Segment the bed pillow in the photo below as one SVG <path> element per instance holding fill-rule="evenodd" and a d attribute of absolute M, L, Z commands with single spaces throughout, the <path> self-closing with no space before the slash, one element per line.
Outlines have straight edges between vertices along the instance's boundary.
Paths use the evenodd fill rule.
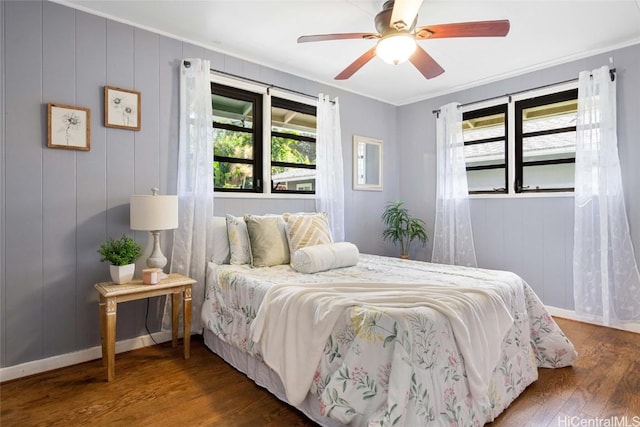
<path fill-rule="evenodd" d="M 251 256 L 251 263 L 252 267 L 267 267 L 276 265 L 287 264 L 290 262 L 290 256 L 288 244 L 286 236 L 284 220 L 281 215 L 266 215 L 262 216 L 252 215 L 245 215 L 244 220 L 246 224 L 250 242 Z"/>
<path fill-rule="evenodd" d="M 228 264 L 230 261 L 230 252 L 226 218 L 224 217 L 215 216 L 211 217 L 210 228 L 212 234 L 213 254 L 210 260 L 218 264 Z"/>
<path fill-rule="evenodd" d="M 249 239 L 246 225 L 244 219 L 241 217 L 235 217 L 231 215 L 226 215 L 227 234 L 229 243 L 230 257 L 230 264 L 239 265 L 251 263 Z"/>
<path fill-rule="evenodd" d="M 305 247 L 297 250 L 293 255 L 291 261 L 291 267 L 297 271 L 303 273 L 314 273 L 339 268 L 353 266 L 357 264 L 359 255 L 359 250 L 354 244 L 347 242 L 340 242 L 338 243 L 324 244 Z"/>
<path fill-rule="evenodd" d="M 304 213 L 294 214 L 288 213 L 282 214 L 286 224 L 286 231 L 291 257 L 299 249 L 309 246 L 333 243 L 332 235 L 329 226 L 326 213 Z"/>

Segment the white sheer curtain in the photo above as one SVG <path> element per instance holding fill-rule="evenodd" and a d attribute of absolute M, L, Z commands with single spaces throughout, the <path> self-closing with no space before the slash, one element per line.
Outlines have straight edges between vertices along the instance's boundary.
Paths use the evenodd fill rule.
<path fill-rule="evenodd" d="M 212 244 L 211 233 L 207 231 L 209 219 L 213 217 L 213 144 L 212 111 L 210 81 L 210 64 L 209 60 L 193 59 L 181 60 L 180 73 L 180 110 L 177 191 L 179 202 L 179 228 L 174 231 L 173 247 L 171 261 L 171 272 L 184 274 L 196 280 L 192 292 L 192 333 L 202 333 L 202 327 L 200 313 L 204 298 L 205 284 L 205 274 L 207 255 L 211 254 Z M 169 325 L 171 317 L 169 300 L 167 300 L 163 321 L 165 328 Z"/>
<path fill-rule="evenodd" d="M 575 174 L 575 220 L 574 243 L 574 298 L 576 313 L 600 319 L 606 325 L 640 320 L 640 279 L 630 235 L 624 199 L 617 146 L 616 117 L 616 82 L 611 80 L 608 67 L 604 66 L 591 72 L 584 71 L 579 74 L 578 108 Z"/>
<path fill-rule="evenodd" d="M 458 103 L 451 103 L 441 107 L 436 120 L 437 168 L 436 211 L 433 245 L 432 262 L 476 267 L 477 263 L 474 246 L 468 199 L 468 189 L 462 128 L 462 113 Z"/>
<path fill-rule="evenodd" d="M 317 108 L 316 175 L 316 211 L 321 212 L 326 212 L 334 241 L 339 242 L 345 240 L 344 219 L 344 192 L 343 163 L 340 119 L 338 97 L 331 101 L 329 96 L 320 93 Z"/>

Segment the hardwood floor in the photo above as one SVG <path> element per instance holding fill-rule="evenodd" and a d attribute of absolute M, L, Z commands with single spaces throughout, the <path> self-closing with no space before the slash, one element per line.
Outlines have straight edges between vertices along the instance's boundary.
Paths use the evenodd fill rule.
<path fill-rule="evenodd" d="M 105 369 L 98 360 L 0 384 L 0 423 L 3 427 L 14 426 L 140 425 L 229 426 L 314 426 L 303 415 L 277 399 L 229 366 L 205 347 L 200 337 L 193 336 L 190 360 L 182 360 L 182 347 L 172 349 L 168 343 L 116 355 L 116 380 L 107 384 Z M 575 367 L 560 369 L 539 369 L 539 381 L 530 386 L 490 427 L 599 425 L 579 424 L 568 417 L 576 416 L 585 420 L 626 416 L 629 426 L 640 426 L 640 335 L 562 319 L 556 320 L 580 353 Z"/>
<path fill-rule="evenodd" d="M 502 427 L 513 426 L 555 426 L 559 427 L 620 425 L 625 427 L 640 426 L 640 334 L 622 331 L 563 319 L 555 318 L 560 327 L 574 344 L 578 352 L 578 358 L 574 367 L 559 369 L 539 369 L 539 379 L 531 385 L 490 425 Z M 625 415 L 627 424 L 608 424 L 604 419 L 616 418 L 621 421 Z M 570 417 L 579 417 L 572 421 Z"/>

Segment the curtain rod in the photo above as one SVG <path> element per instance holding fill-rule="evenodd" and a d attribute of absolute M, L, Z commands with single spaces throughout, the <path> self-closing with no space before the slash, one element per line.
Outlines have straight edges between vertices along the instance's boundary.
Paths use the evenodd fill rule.
<path fill-rule="evenodd" d="M 257 84 L 264 86 L 271 89 L 277 89 L 285 91 L 310 98 L 318 101 L 318 97 L 313 95 L 287 88 L 275 85 L 261 81 L 234 74 L 227 72 L 210 68 L 210 71 L 215 73 L 234 78 Z M 185 67 L 188 68 L 190 67 L 190 61 L 183 61 Z M 329 102 L 334 103 L 334 100 Z"/>
<path fill-rule="evenodd" d="M 568 83 L 577 81 L 579 79 L 577 78 L 567 80 L 563 81 L 544 85 L 515 92 L 483 99 L 467 103 L 461 104 L 457 107 L 460 108 L 470 105 L 493 100 L 498 99 L 504 97 L 508 97 L 510 102 L 511 96 L 531 91 Z M 615 79 L 616 68 L 614 68 L 609 70 L 611 81 L 614 81 Z M 432 113 L 437 115 L 440 113 L 440 109 L 432 110 Z"/>

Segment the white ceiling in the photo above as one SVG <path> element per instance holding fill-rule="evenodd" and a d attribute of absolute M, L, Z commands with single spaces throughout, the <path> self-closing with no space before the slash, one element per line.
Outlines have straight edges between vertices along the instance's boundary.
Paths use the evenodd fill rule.
<path fill-rule="evenodd" d="M 346 81 L 337 81 L 332 78 L 374 44 L 374 40 L 346 40 L 297 44 L 296 40 L 299 35 L 347 32 L 375 32 L 374 17 L 382 8 L 384 1 L 338 0 L 315 1 L 311 0 L 199 0 L 127 0 L 56 0 L 63 4 L 184 40 L 227 54 L 396 105 L 401 105 L 598 53 L 640 42 L 640 0 L 511 0 L 493 1 L 471 0 L 425 0 L 418 14 L 418 26 L 434 24 L 483 20 L 510 19 L 512 29 L 505 38 L 445 39 L 424 40 L 418 43 L 445 69 L 445 73 L 428 81 L 408 62 L 398 65 L 387 65 L 376 57 Z"/>

